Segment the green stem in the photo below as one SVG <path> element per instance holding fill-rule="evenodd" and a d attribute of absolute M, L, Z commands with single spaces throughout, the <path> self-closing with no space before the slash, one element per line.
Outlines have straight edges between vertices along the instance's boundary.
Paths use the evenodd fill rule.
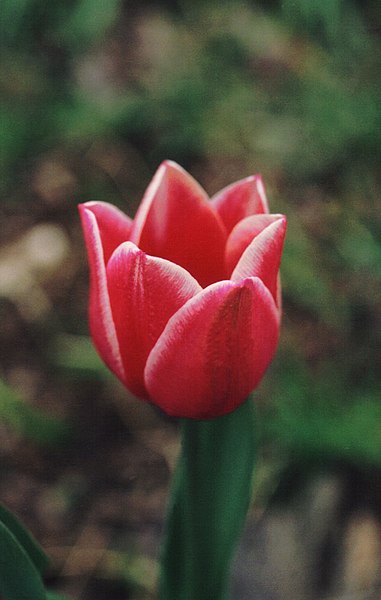
<path fill-rule="evenodd" d="M 209 421 L 184 420 L 182 424 L 182 450 L 175 473 L 167 522 L 167 536 L 164 544 L 161 563 L 160 600 L 227 600 L 228 594 L 230 565 L 235 547 L 245 519 L 251 496 L 251 485 L 255 458 L 254 413 L 253 404 L 250 400 L 231 414 Z"/>

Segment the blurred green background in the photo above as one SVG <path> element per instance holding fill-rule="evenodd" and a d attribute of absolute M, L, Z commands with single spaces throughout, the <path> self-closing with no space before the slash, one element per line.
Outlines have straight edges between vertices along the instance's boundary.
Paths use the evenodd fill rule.
<path fill-rule="evenodd" d="M 376 0 L 192 1 L 155 1 L 140 3 L 118 0 L 1 0 L 0 209 L 1 226 L 0 271 L 1 384 L 0 391 L 0 499 L 27 522 L 52 557 L 51 584 L 79 599 L 154 598 L 154 572 L 168 483 L 177 451 L 177 425 L 127 395 L 99 363 L 87 335 L 87 264 L 75 205 L 93 199 L 113 202 L 132 216 L 158 164 L 167 157 L 182 164 L 212 194 L 227 184 L 253 173 L 262 172 L 273 212 L 285 212 L 290 221 L 282 268 L 284 311 L 281 345 L 276 359 L 257 393 L 260 456 L 250 538 L 256 537 L 259 518 L 266 533 L 264 547 L 275 532 L 271 514 L 281 515 L 285 526 L 298 514 L 304 527 L 298 538 L 283 527 L 279 542 L 307 574 L 300 579 L 286 575 L 286 561 L 258 566 L 247 561 L 257 551 L 249 545 L 241 549 L 235 572 L 234 594 L 241 600 L 302 600 L 330 598 L 374 598 L 380 598 L 381 546 L 381 222 L 380 210 L 381 100 L 380 3 Z M 318 514 L 305 494 L 320 498 L 323 488 L 331 492 L 331 512 L 321 512 L 320 529 L 308 529 L 308 515 Z M 316 541 L 308 568 L 299 560 L 313 536 Z"/>

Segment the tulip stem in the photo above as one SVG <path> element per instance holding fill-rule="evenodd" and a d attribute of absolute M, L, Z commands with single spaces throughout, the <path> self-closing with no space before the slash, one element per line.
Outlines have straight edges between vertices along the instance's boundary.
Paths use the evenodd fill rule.
<path fill-rule="evenodd" d="M 242 528 L 250 502 L 252 487 L 252 477 L 255 459 L 254 410 L 253 404 L 250 400 L 228 415 L 207 421 L 182 420 L 182 447 L 173 482 L 167 521 L 167 530 L 161 560 L 161 574 L 159 588 L 160 600 L 228 600 L 230 565 L 235 547 Z"/>

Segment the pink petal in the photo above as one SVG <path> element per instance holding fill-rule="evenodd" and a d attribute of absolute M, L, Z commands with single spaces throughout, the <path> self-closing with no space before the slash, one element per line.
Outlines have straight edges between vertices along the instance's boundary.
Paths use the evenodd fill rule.
<path fill-rule="evenodd" d="M 276 308 L 271 294 L 258 278 L 250 278 L 238 283 L 227 281 L 219 282 L 210 286 L 185 304 L 170 320 L 148 358 L 145 373 L 146 385 L 152 400 L 170 415 L 200 419 L 216 417 L 232 411 L 241 404 L 259 383 L 273 356 L 278 340 L 279 322 Z"/>
<path fill-rule="evenodd" d="M 78 206 L 81 213 L 85 209 L 92 212 L 96 218 L 103 248 L 105 264 L 107 263 L 112 253 L 119 244 L 129 239 L 132 226 L 132 220 L 120 210 L 116 207 L 105 202 L 97 202 L 93 201 Z"/>
<path fill-rule="evenodd" d="M 262 232 L 257 235 L 243 253 L 231 276 L 231 280 L 237 282 L 248 277 L 259 277 L 270 291 L 274 298 L 275 302 L 279 302 L 278 276 L 287 223 L 286 218 L 282 216 L 265 228 Z"/>
<path fill-rule="evenodd" d="M 227 236 L 223 223 L 211 207 L 206 194 L 196 181 L 180 167 L 172 162 L 166 161 L 159 168 L 146 192 L 135 219 L 130 239 L 148 254 L 165 258 L 185 268 L 204 286 L 225 277 L 224 258 L 224 248 Z"/>
<path fill-rule="evenodd" d="M 118 247 L 112 256 L 107 267 L 107 275 L 111 306 L 125 372 L 126 386 L 136 395 L 145 398 L 149 397 L 145 388 L 143 374 L 148 355 L 172 315 L 187 301 L 202 289 L 194 278 L 182 268 L 166 260 L 147 255 L 131 242 L 126 242 Z"/>
<path fill-rule="evenodd" d="M 104 253 L 99 225 L 93 210 L 85 205 L 80 205 L 80 212 L 90 268 L 90 288 L 89 321 L 91 336 L 99 354 L 111 370 L 123 381 L 125 376 L 111 310 L 107 286 Z"/>
<path fill-rule="evenodd" d="M 255 214 L 269 213 L 268 204 L 261 176 L 259 175 L 254 175 L 241 180 L 228 186 L 216 194 L 211 200 L 212 205 L 222 219 L 229 234 L 237 223 L 246 217 Z"/>
<path fill-rule="evenodd" d="M 225 251 L 225 257 L 227 272 L 231 274 L 238 262 L 241 256 L 248 246 L 257 235 L 272 223 L 282 218 L 282 215 L 259 214 L 257 215 L 253 215 L 242 220 L 234 227 L 228 239 Z"/>

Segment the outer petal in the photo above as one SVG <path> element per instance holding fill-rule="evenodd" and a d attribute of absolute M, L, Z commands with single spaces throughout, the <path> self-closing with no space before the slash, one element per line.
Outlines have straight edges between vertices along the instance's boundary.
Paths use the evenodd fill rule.
<path fill-rule="evenodd" d="M 116 332 L 111 310 L 107 286 L 104 253 L 99 225 L 93 210 L 85 205 L 80 205 L 80 211 L 82 224 L 88 255 L 90 270 L 90 287 L 89 320 L 90 330 L 93 341 L 100 355 L 109 368 L 124 382 L 125 378 L 124 370 L 120 354 Z"/>
<path fill-rule="evenodd" d="M 159 168 L 147 190 L 136 216 L 130 240 L 149 254 L 168 259 L 185 268 L 204 286 L 225 277 L 224 264 L 224 248 L 227 237 L 225 228 L 220 218 L 210 206 L 207 195 L 195 180 L 175 163 L 166 160 Z"/>
<path fill-rule="evenodd" d="M 241 180 L 228 186 L 212 197 L 211 201 L 212 205 L 222 219 L 227 229 L 229 234 L 235 225 L 244 218 L 254 214 L 260 214 L 269 212 L 268 204 L 261 175 L 254 175 Z"/>
<path fill-rule="evenodd" d="M 118 247 L 112 256 L 107 267 L 107 275 L 111 306 L 125 372 L 126 386 L 136 395 L 145 398 L 149 397 L 145 388 L 143 373 L 148 355 L 172 315 L 187 301 L 202 290 L 196 280 L 184 269 L 166 260 L 147 255 L 130 242 L 126 242 Z"/>
<path fill-rule="evenodd" d="M 121 243 L 129 239 L 132 226 L 132 220 L 116 207 L 105 202 L 88 202 L 79 206 L 81 216 L 84 210 L 91 211 L 94 215 L 97 221 L 100 236 L 103 248 L 105 264 L 106 264 L 115 248 Z"/>
<path fill-rule="evenodd" d="M 234 227 L 228 239 L 225 251 L 225 259 L 227 271 L 231 275 L 241 256 L 248 246 L 257 235 L 272 223 L 282 218 L 282 215 L 259 214 L 257 215 L 253 215 L 242 220 Z"/>
<path fill-rule="evenodd" d="M 259 382 L 270 362 L 275 350 L 278 338 L 279 324 L 276 307 L 271 294 L 258 278 L 250 278 L 237 283 L 225 281 L 211 285 L 187 303 L 171 318 L 148 359 L 145 371 L 146 385 L 152 400 L 170 415 L 200 419 L 216 417 L 232 411 L 242 403 Z"/>
<path fill-rule="evenodd" d="M 278 284 L 278 276 L 287 223 L 286 217 L 282 216 L 259 233 L 245 250 L 231 276 L 231 280 L 237 282 L 248 277 L 256 276 L 260 278 L 273 295 L 275 302 L 279 301 Z"/>

